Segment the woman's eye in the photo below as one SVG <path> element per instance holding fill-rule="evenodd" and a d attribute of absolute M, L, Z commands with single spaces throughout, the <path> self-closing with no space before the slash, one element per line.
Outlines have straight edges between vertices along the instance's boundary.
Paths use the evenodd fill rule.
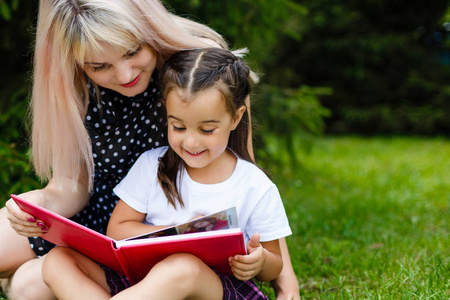
<path fill-rule="evenodd" d="M 141 46 L 136 49 L 138 50 L 127 52 L 126 55 L 128 57 L 132 57 L 138 54 L 142 48 Z"/>
<path fill-rule="evenodd" d="M 88 68 L 94 72 L 103 71 L 101 70 L 107 69 L 110 65 L 106 63 L 101 63 L 103 64 L 97 63 L 95 64 L 88 64 L 86 65 L 87 67 Z"/>
<path fill-rule="evenodd" d="M 91 66 L 91 69 L 95 72 L 101 71 L 102 70 L 106 68 L 106 67 L 105 65 L 101 65 L 99 66 Z"/>

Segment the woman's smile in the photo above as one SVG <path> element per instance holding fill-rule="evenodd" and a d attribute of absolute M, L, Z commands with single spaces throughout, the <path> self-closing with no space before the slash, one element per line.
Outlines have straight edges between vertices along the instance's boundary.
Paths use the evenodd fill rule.
<path fill-rule="evenodd" d="M 100 54 L 87 57 L 84 66 L 84 70 L 91 80 L 100 86 L 113 90 L 127 97 L 131 97 L 144 92 L 148 86 L 157 62 L 157 53 L 147 45 L 140 45 L 131 48 L 131 50 L 119 50 L 109 47 L 105 47 L 105 50 Z"/>
<path fill-rule="evenodd" d="M 122 87 L 129 88 L 134 87 L 139 81 L 141 76 L 141 72 L 135 79 L 130 82 L 125 84 L 121 84 Z"/>

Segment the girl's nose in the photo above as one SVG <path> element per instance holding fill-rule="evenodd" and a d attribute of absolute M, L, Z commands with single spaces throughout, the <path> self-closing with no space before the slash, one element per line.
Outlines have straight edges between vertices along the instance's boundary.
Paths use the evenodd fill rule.
<path fill-rule="evenodd" d="M 195 148 L 198 144 L 198 140 L 197 139 L 193 133 L 187 133 L 184 140 L 184 146 L 187 148 L 191 149 Z"/>

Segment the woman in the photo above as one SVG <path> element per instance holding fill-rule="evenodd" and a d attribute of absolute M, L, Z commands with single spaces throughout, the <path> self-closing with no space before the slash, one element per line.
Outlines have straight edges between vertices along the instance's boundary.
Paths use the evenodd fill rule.
<path fill-rule="evenodd" d="M 31 106 L 32 122 L 32 154 L 34 167 L 38 175 L 49 182 L 44 189 L 26 192 L 22 197 L 103 233 L 117 199 L 112 190 L 128 171 L 140 154 L 149 149 L 166 144 L 165 129 L 156 81 L 158 68 L 174 53 L 184 49 L 207 47 L 212 43 L 227 48 L 223 39 L 208 27 L 170 14 L 158 0 L 41 0 L 37 24 Z M 39 238 L 32 238 L 46 233 L 45 224 L 23 212 L 10 200 L 0 212 L 0 273 L 2 290 L 12 299 L 54 299 L 53 295 L 41 279 L 42 257 L 53 247 Z M 284 240 L 282 241 L 284 268 L 275 285 L 279 297 L 295 295 L 298 299 L 298 287 Z M 101 53 L 109 54 L 102 57 Z"/>
<path fill-rule="evenodd" d="M 43 279 L 60 300 L 80 299 L 157 299 L 172 300 L 189 299 L 206 300 L 237 299 L 268 300 L 251 279 L 256 278 L 265 281 L 277 278 L 282 268 L 282 258 L 280 254 L 279 238 L 292 234 L 278 189 L 253 161 L 247 147 L 249 114 L 244 103 L 251 90 L 252 82 L 250 70 L 246 64 L 227 50 L 214 47 L 181 51 L 175 54 L 166 62 L 161 74 L 160 86 L 168 124 L 168 146 L 156 148 L 143 153 L 114 191 L 121 198 L 115 208 L 109 221 L 107 235 L 118 240 L 150 232 L 185 222 L 204 214 L 208 215 L 235 206 L 237 220 L 247 246 L 247 254 L 227 257 L 233 276 L 211 268 L 196 256 L 186 253 L 176 253 L 164 258 L 154 265 L 143 279 L 132 286 L 127 277 L 110 271 L 72 249 L 57 246 L 48 253 L 43 264 Z M 77 294 L 73 294 L 74 286 L 82 287 Z"/>

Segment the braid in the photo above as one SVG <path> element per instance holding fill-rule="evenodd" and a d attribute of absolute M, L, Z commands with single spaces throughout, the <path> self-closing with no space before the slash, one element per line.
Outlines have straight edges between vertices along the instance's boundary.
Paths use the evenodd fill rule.
<path fill-rule="evenodd" d="M 211 88 L 217 89 L 223 96 L 227 109 L 234 118 L 238 109 L 245 105 L 245 100 L 251 91 L 251 86 L 253 82 L 251 70 L 240 57 L 227 50 L 219 48 L 206 48 L 181 51 L 175 54 L 166 62 L 161 73 L 160 84 L 164 102 L 170 91 L 176 90 L 186 94 L 185 101 L 190 101 L 198 93 Z M 158 180 L 166 195 L 170 204 L 175 207 L 177 203 L 183 206 L 183 201 L 180 194 L 177 179 L 180 170 L 184 166 L 182 160 L 170 147 L 160 161 L 158 169 Z M 241 120 L 235 130 L 231 131 L 228 146 L 236 155 L 245 160 L 253 162 L 247 146 L 249 131 L 249 117 L 248 110 L 245 110 Z"/>

